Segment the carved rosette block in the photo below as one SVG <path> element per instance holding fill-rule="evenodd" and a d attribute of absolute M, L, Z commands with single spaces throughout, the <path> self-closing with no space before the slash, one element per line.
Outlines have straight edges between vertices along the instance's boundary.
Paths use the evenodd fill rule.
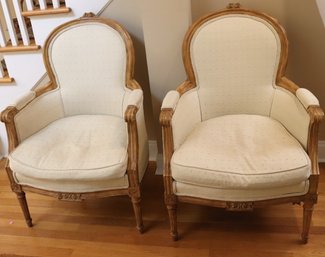
<path fill-rule="evenodd" d="M 252 211 L 254 207 L 254 203 L 252 202 L 227 202 L 226 205 L 226 209 L 230 211 Z"/>
<path fill-rule="evenodd" d="M 80 193 L 60 193 L 58 194 L 58 198 L 59 200 L 68 201 L 80 201 L 84 200 L 82 198 L 82 194 Z"/>
<path fill-rule="evenodd" d="M 84 13 L 85 14 L 81 17 L 84 18 L 89 18 L 96 17 L 96 15 L 92 12 L 88 12 Z"/>
<path fill-rule="evenodd" d="M 227 7 L 229 9 L 241 8 L 241 4 L 239 3 L 229 3 Z"/>

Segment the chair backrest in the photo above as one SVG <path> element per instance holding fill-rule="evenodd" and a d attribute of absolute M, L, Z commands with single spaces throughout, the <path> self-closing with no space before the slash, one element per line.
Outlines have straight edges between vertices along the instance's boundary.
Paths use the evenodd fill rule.
<path fill-rule="evenodd" d="M 252 114 L 269 115 L 277 79 L 283 76 L 287 60 L 287 40 L 284 29 L 272 18 L 265 14 L 238 8 L 213 13 L 203 17 L 193 24 L 185 37 L 183 47 L 183 56 L 186 70 L 193 87 L 197 86 L 199 102 L 200 102 L 202 120 L 228 114 Z"/>
<path fill-rule="evenodd" d="M 63 108 L 66 116 L 84 114 L 105 114 L 121 116 L 123 111 L 123 99 L 127 88 L 128 80 L 133 79 L 134 53 L 133 44 L 127 31 L 114 21 L 92 17 L 84 17 L 80 19 L 72 21 L 62 25 L 53 31 L 46 41 L 44 49 L 44 61 L 50 78 L 60 90 Z"/>

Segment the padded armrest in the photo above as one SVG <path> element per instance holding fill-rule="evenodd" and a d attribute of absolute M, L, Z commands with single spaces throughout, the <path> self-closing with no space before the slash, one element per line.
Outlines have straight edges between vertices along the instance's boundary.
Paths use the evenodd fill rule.
<path fill-rule="evenodd" d="M 271 117 L 281 122 L 292 135 L 307 149 L 308 133 L 309 131 L 310 117 L 303 103 L 303 101 L 307 104 L 307 100 L 299 100 L 301 99 L 292 92 L 281 87 L 278 87 L 275 92 L 274 98 L 271 111 Z M 296 92 L 297 92 L 299 96 L 299 88 Z"/>
<path fill-rule="evenodd" d="M 300 88 L 296 91 L 296 95 L 300 102 L 302 103 L 306 110 L 307 110 L 309 106 L 319 106 L 319 102 L 317 98 L 308 90 L 304 88 Z"/>
<path fill-rule="evenodd" d="M 139 109 L 143 101 L 143 91 L 140 89 L 135 89 L 133 90 L 132 90 L 128 97 L 126 101 L 126 106 L 131 106 L 129 105 L 135 106 Z"/>
<path fill-rule="evenodd" d="M 169 91 L 165 97 L 162 104 L 161 109 L 171 109 L 175 110 L 177 104 L 180 98 L 180 93 L 175 90 L 171 90 L 173 91 Z"/>
<path fill-rule="evenodd" d="M 183 143 L 185 139 L 195 126 L 197 124 L 201 121 L 201 114 L 198 96 L 196 89 L 188 91 L 181 96 L 178 91 L 170 91 L 165 97 L 161 108 L 162 112 L 164 111 L 172 110 L 172 114 L 171 119 L 169 123 L 172 128 L 173 141 L 175 150 Z"/>
<path fill-rule="evenodd" d="M 33 98 L 33 92 L 28 94 L 16 102 L 16 108 L 20 111 L 15 115 L 14 119 L 18 140 L 20 142 L 38 131 L 46 126 L 50 123 L 64 116 L 64 112 L 63 107 L 61 101 L 60 91 L 58 90 L 53 90 Z"/>

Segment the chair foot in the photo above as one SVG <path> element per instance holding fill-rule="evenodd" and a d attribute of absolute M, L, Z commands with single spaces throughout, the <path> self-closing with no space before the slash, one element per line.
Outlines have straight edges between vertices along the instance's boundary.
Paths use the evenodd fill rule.
<path fill-rule="evenodd" d="M 301 236 L 302 240 L 302 244 L 307 244 L 308 242 L 308 236 L 302 234 Z"/>
<path fill-rule="evenodd" d="M 137 225 L 137 229 L 141 235 L 142 234 L 144 233 L 144 226 L 143 225 L 139 227 Z"/>
<path fill-rule="evenodd" d="M 303 245 L 308 243 L 309 233 L 311 223 L 312 215 L 314 207 L 314 203 L 306 202 L 303 207 L 303 228 L 301 236 Z"/>
<path fill-rule="evenodd" d="M 17 198 L 19 202 L 25 218 L 26 223 L 28 227 L 32 227 L 33 225 L 28 206 L 26 199 L 25 194 L 24 192 L 16 192 Z"/>
<path fill-rule="evenodd" d="M 140 234 L 144 233 L 144 227 L 142 218 L 141 205 L 140 207 L 141 198 L 137 197 L 131 197 L 131 199 L 134 211 L 136 222 L 136 227 Z"/>
<path fill-rule="evenodd" d="M 174 241 L 178 241 L 179 237 L 178 239 L 178 233 L 174 234 L 171 233 L 172 240 Z"/>

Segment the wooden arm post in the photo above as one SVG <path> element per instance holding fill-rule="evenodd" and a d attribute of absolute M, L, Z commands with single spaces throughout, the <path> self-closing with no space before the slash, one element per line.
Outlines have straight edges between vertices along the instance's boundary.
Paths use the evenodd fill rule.
<path fill-rule="evenodd" d="M 165 191 L 164 193 L 165 201 L 168 211 L 170 223 L 170 233 L 174 241 L 178 240 L 177 223 L 177 198 L 173 191 L 173 181 L 171 173 L 170 163 L 172 155 L 174 151 L 173 135 L 172 131 L 172 127 L 171 123 L 173 114 L 173 109 L 162 109 L 160 116 L 160 123 L 162 127 L 163 139 L 163 146 L 164 168 L 163 176 L 164 178 L 164 185 Z"/>

